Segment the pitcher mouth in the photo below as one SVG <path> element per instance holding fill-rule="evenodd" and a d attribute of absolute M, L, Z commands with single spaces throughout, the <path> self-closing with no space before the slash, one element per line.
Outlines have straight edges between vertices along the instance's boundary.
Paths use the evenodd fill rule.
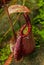
<path fill-rule="evenodd" d="M 23 33 L 24 35 L 28 34 L 28 27 L 27 25 L 23 31 Z"/>
<path fill-rule="evenodd" d="M 20 35 L 23 37 L 26 37 L 30 32 L 31 31 L 31 27 L 27 27 L 29 26 L 25 24 L 21 27 L 20 31 Z"/>

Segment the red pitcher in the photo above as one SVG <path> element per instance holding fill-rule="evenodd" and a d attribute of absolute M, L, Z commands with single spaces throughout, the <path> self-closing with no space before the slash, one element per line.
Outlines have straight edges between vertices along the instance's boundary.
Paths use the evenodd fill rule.
<path fill-rule="evenodd" d="M 11 50 L 13 53 L 14 57 L 16 60 L 20 60 L 22 57 L 27 55 L 33 52 L 33 51 L 35 47 L 35 43 L 32 31 L 32 28 L 30 18 L 28 15 L 28 14 L 30 11 L 27 7 L 20 5 L 13 5 L 8 8 L 7 6 L 6 8 L 5 2 L 4 2 L 5 8 L 8 15 L 10 24 L 14 35 L 12 36 L 14 36 L 12 40 L 12 42 L 10 42 L 10 46 Z M 14 30 L 10 16 L 10 14 L 15 13 L 19 13 L 20 12 L 21 13 L 22 12 L 24 17 L 26 21 L 26 24 L 23 25 L 19 31 L 18 36 L 15 34 Z M 27 27 L 28 27 L 28 32 L 25 34 L 23 34 L 23 30 Z M 4 1 L 5 1 L 6 0 L 2 0 Z"/>

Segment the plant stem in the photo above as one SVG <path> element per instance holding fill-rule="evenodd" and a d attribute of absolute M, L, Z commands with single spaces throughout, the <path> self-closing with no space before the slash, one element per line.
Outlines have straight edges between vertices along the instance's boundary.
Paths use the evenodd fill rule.
<path fill-rule="evenodd" d="M 26 0 L 23 0 L 23 5 L 25 5 Z"/>

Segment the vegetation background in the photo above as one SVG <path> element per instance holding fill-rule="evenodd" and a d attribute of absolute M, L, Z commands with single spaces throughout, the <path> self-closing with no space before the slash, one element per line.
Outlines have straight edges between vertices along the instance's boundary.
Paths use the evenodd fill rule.
<path fill-rule="evenodd" d="M 31 13 L 29 14 L 31 21 L 32 25 L 32 29 L 34 36 L 34 37 L 36 44 L 36 52 L 33 53 L 30 58 L 33 58 L 36 57 L 37 53 L 39 54 L 40 52 L 39 53 L 40 50 L 39 51 L 37 50 L 42 48 L 40 47 L 43 46 L 41 47 L 44 48 L 44 0 L 11 0 L 8 2 L 7 0 L 7 6 L 10 7 L 8 6 L 15 4 L 13 5 L 17 4 L 24 5 L 28 7 L 30 10 L 31 8 Z M 8 19 L 8 15 L 5 13 L 3 3 L 1 1 L 3 0 L 0 0 L 0 65 L 4 65 L 5 60 L 6 60 L 11 52 L 10 51 L 9 45 L 9 41 L 12 36 L 12 32 L 10 26 L 8 22 L 9 20 Z M 20 16 L 17 14 L 13 14 L 9 16 L 11 17 L 11 18 L 13 22 L 12 22 L 14 26 L 14 28 L 16 32 L 20 29 L 20 25 L 23 25 L 25 21 L 23 17 L 21 15 L 20 18 L 21 24 L 18 23 L 18 19 L 16 19 Z M 44 59 L 44 54 L 43 56 L 44 53 L 42 52 L 43 54 L 42 53 L 43 57 Z M 39 63 L 37 64 L 35 63 L 35 65 L 40 65 Z M 32 65 L 34 64 L 34 63 L 33 61 Z M 43 51 L 43 49 L 41 50 L 41 51 Z M 24 64 L 26 65 L 26 62 Z M 24 58 L 26 59 L 28 58 Z M 26 61 L 28 60 L 24 60 Z M 41 57 L 40 56 L 40 58 L 41 58 Z M 35 61 L 36 60 L 34 60 L 34 61 Z M 44 63 L 43 62 L 43 64 L 44 64 Z M 33 60 L 33 59 L 32 59 L 32 60 Z"/>

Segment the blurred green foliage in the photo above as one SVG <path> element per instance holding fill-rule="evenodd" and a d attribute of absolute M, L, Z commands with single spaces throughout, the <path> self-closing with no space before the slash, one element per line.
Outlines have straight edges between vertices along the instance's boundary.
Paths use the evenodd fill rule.
<path fill-rule="evenodd" d="M 1 49 L 0 47 L 0 65 L 3 65 L 5 60 L 7 59 L 10 53 L 10 49 L 8 44 L 3 48 Z"/>

